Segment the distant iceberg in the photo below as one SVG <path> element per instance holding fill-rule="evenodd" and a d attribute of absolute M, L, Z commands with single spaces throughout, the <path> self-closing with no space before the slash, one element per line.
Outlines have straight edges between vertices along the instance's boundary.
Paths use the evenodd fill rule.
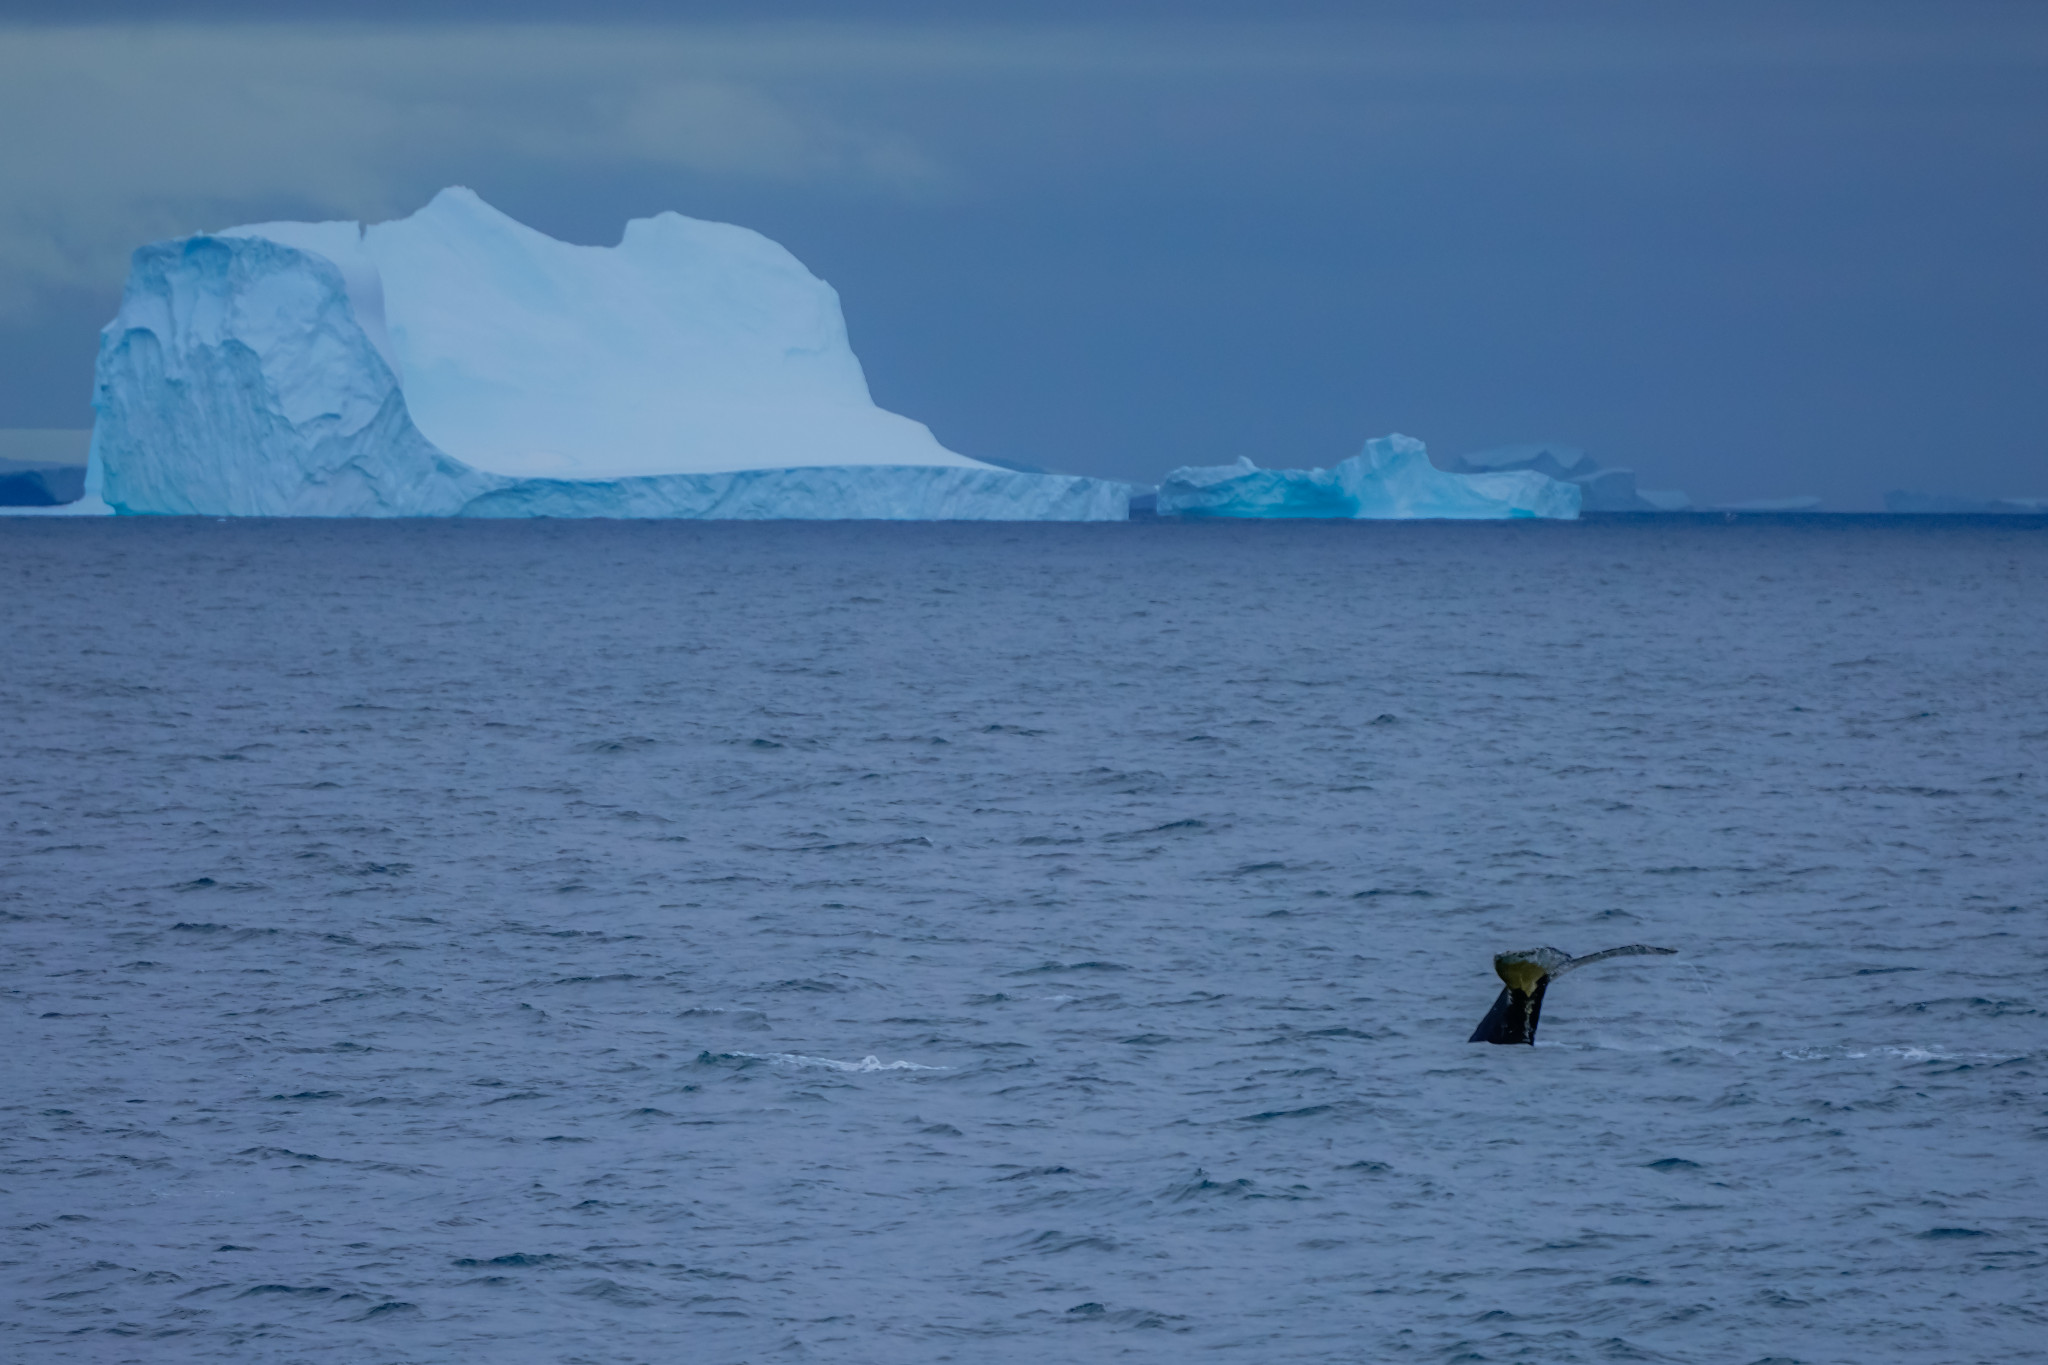
<path fill-rule="evenodd" d="M 836 293 L 779 245 L 747 229 L 668 214 L 630 222 L 618 247 L 569 246 L 513 221 L 464 189 L 444 190 L 414 216 L 364 229 L 354 223 L 266 223 L 139 248 L 118 316 L 101 333 L 88 490 L 119 512 L 268 516 L 480 516 L 1124 520 L 1130 486 L 1105 480 L 1009 470 L 944 449 L 924 425 L 876 407 L 849 345 Z"/>
<path fill-rule="evenodd" d="M 84 492 L 85 460 L 89 446 L 89 433 L 80 430 L 0 428 L 0 508 L 47 508 L 77 501 Z"/>
<path fill-rule="evenodd" d="M 1157 514 L 1187 518 L 1474 519 L 1542 518 L 1573 519 L 1580 513 L 1581 493 L 1577 486 L 1531 470 L 1470 474 L 1449 473 L 1430 464 L 1423 442 L 1399 434 L 1369 440 L 1360 454 L 1329 469 L 1261 469 L 1245 458 L 1227 466 L 1179 468 L 1167 476 L 1157 491 Z"/>
<path fill-rule="evenodd" d="M 1619 512 L 1667 512 L 1688 510 L 1692 502 L 1682 490 L 1638 489 L 1634 472 L 1626 468 L 1604 468 L 1581 448 L 1548 442 L 1503 446 L 1453 458 L 1442 465 L 1448 471 L 1466 475 L 1531 470 L 1559 480 L 1574 483 L 1582 490 L 1582 511 Z"/>
<path fill-rule="evenodd" d="M 82 466 L 38 464 L 0 459 L 0 507 L 49 507 L 75 502 L 83 495 L 85 470 Z"/>
<path fill-rule="evenodd" d="M 2048 515 L 2048 499 L 2027 498 L 1979 499 L 1892 489 L 1884 494 L 1885 511 L 1898 514 Z"/>
<path fill-rule="evenodd" d="M 1821 510 L 1824 502 L 1818 497 L 1809 495 L 1786 498 L 1753 500 L 1715 505 L 1707 510 L 1736 513 L 1807 513 Z"/>

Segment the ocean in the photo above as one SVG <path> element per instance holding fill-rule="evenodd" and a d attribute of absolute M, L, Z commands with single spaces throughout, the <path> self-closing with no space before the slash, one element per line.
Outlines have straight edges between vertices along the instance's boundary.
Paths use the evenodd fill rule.
<path fill-rule="evenodd" d="M 0 521 L 0 1358 L 24 1362 L 1357 1362 L 2009 1362 L 2048 1358 L 2048 1051 L 2041 984 L 2048 971 L 2048 526 L 1820 517 L 1790 522 L 994 525 L 29 520 Z M 1576 954 L 1639 941 L 1678 951 L 1596 965 L 1556 983 L 1534 1048 L 1467 1043 L 1497 991 L 1493 953 L 1550 944 Z"/>

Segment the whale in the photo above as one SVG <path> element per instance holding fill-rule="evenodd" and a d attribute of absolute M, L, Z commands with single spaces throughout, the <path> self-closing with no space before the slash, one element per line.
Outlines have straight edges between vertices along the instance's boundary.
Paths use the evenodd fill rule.
<path fill-rule="evenodd" d="M 1493 967 L 1504 985 L 1494 1004 L 1468 1041 L 1478 1043 L 1534 1045 L 1545 991 L 1556 977 L 1598 961 L 1627 956 L 1675 954 L 1678 950 L 1634 944 L 1576 957 L 1551 946 L 1496 954 Z"/>

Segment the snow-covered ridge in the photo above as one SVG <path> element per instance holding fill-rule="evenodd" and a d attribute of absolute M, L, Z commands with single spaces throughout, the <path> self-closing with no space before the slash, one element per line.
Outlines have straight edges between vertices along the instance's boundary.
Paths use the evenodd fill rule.
<path fill-rule="evenodd" d="M 617 248 L 573 247 L 514 222 L 465 189 L 447 189 L 412 217 L 378 225 L 267 223 L 151 245 L 137 250 L 120 312 L 104 331 L 97 369 L 91 487 L 118 511 L 226 515 L 507 515 L 937 519 L 1123 519 L 1129 486 L 1104 480 L 1012 472 L 947 451 L 922 424 L 875 407 L 848 342 L 836 294 L 778 245 L 746 229 L 666 214 L 629 223 Z"/>

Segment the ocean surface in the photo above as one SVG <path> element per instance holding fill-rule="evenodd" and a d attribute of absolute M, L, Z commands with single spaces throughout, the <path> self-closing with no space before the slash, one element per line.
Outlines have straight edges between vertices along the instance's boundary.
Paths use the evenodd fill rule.
<path fill-rule="evenodd" d="M 991 525 L 117 521 L 0 522 L 0 1358 L 10 1362 L 1359 1362 L 2009 1362 L 2048 1357 L 2048 528 L 1956 522 Z M 1577 954 L 1635 941 L 1680 950 L 1592 966 L 1551 991 L 1536 1048 L 1468 1044 L 1494 996 L 1493 952 L 1549 944 Z"/>

